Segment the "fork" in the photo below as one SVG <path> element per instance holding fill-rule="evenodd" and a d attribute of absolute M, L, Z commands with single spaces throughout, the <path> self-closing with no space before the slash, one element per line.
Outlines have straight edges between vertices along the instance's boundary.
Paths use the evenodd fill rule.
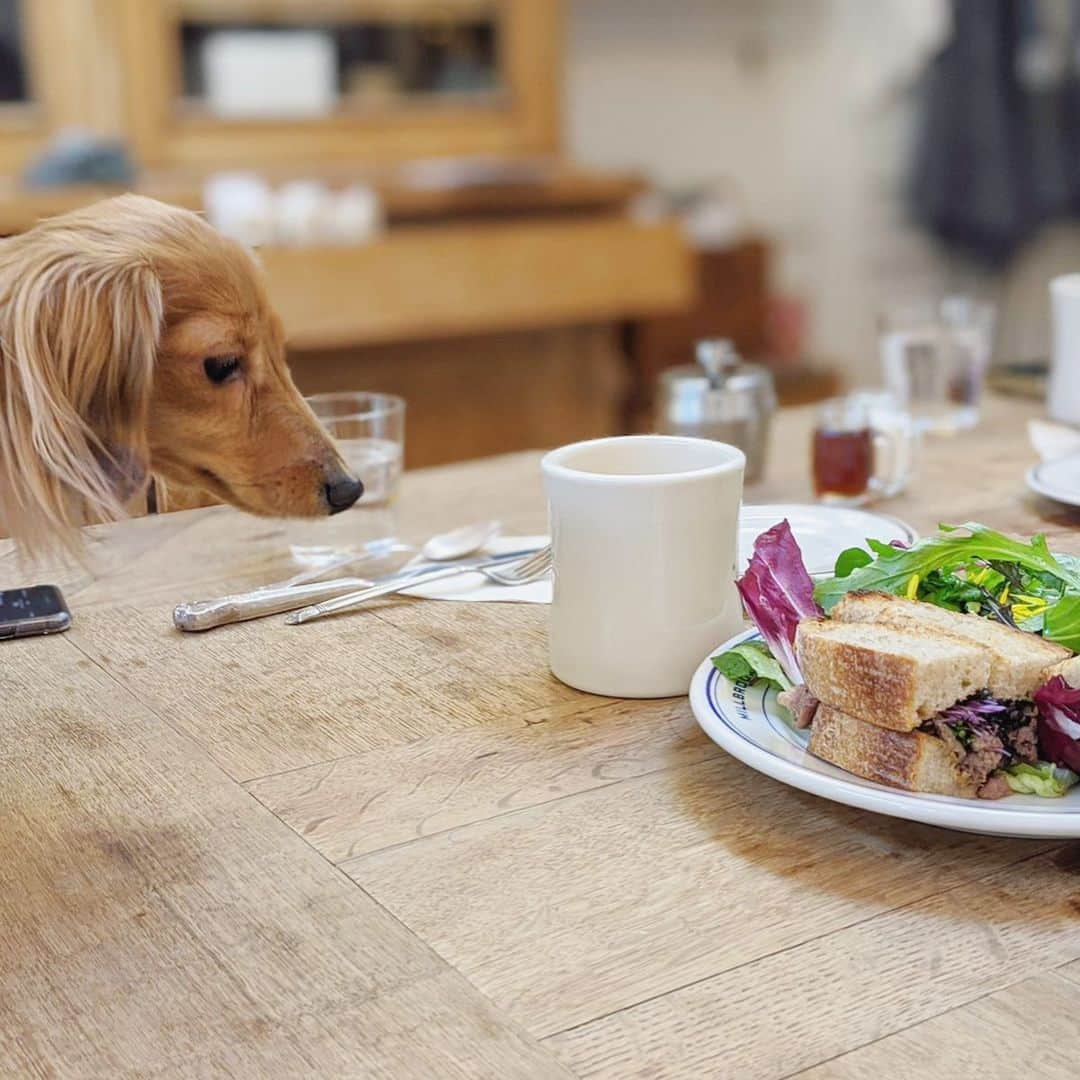
<path fill-rule="evenodd" d="M 355 609 L 374 599 L 393 594 L 421 585 L 472 572 L 478 572 L 495 584 L 509 586 L 526 584 L 540 579 L 550 571 L 552 564 L 552 551 L 550 545 L 523 559 L 519 557 L 494 556 L 485 561 L 468 565 L 445 568 L 417 575 L 406 581 L 396 581 L 363 590 L 303 608 L 288 615 L 284 621 L 291 626 L 316 620 L 325 616 Z"/>

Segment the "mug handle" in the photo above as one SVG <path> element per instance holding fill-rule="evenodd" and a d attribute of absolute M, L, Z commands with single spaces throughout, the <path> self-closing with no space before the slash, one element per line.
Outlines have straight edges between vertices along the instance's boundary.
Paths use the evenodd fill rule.
<path fill-rule="evenodd" d="M 892 498 L 904 489 L 914 470 L 918 444 L 918 434 L 914 424 L 906 414 L 898 414 L 885 424 L 878 422 L 872 426 L 874 448 L 875 470 L 869 485 L 872 492 L 880 497 Z"/>

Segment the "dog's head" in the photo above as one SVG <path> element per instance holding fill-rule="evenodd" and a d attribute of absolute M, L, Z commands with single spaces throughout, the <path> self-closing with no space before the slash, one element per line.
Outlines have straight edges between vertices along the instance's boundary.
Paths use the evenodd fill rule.
<path fill-rule="evenodd" d="M 75 526 L 91 521 L 115 519 L 154 473 L 182 487 L 196 487 L 255 514 L 319 517 L 352 506 L 361 490 L 293 383 L 286 364 L 282 326 L 268 302 L 253 258 L 193 213 L 130 194 L 53 219 L 0 244 L 0 526 L 35 549 L 70 542 Z"/>

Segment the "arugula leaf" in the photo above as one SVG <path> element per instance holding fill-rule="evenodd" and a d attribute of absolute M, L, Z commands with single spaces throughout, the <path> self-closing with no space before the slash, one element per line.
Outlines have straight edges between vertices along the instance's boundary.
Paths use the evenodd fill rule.
<path fill-rule="evenodd" d="M 906 549 L 896 548 L 876 540 L 867 540 L 876 557 L 871 563 L 854 569 L 845 577 L 835 577 L 819 583 L 815 590 L 815 598 L 827 613 L 847 592 L 865 590 L 904 593 L 913 577 L 923 578 L 932 571 L 950 569 L 979 562 L 1015 563 L 1035 574 L 1045 574 L 1080 594 L 1080 566 L 1070 560 L 1068 567 L 1049 551 L 1044 534 L 1035 534 L 1029 543 L 1014 539 L 978 523 L 969 522 L 961 526 L 939 525 L 942 535 L 927 538 Z M 952 535 L 961 530 L 968 535 Z"/>
<path fill-rule="evenodd" d="M 792 688 L 792 684 L 785 674 L 782 668 L 765 645 L 759 642 L 745 642 L 712 659 L 712 663 L 720 672 L 733 681 L 749 678 L 764 679 L 779 690 L 787 690 Z"/>
<path fill-rule="evenodd" d="M 1033 794 L 1042 797 L 1060 797 L 1080 779 L 1075 772 L 1048 762 L 1040 762 L 1036 765 L 1019 764 L 1004 770 L 1006 782 L 1014 793 Z"/>
<path fill-rule="evenodd" d="M 837 578 L 843 578 L 849 576 L 855 569 L 867 565 L 873 561 L 872 556 L 864 549 L 860 547 L 852 547 L 841 552 L 836 561 L 834 573 Z"/>

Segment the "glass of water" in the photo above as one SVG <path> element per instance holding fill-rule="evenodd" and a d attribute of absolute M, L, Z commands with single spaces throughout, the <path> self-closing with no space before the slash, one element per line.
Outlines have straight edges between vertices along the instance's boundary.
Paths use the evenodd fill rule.
<path fill-rule="evenodd" d="M 315 566 L 331 562 L 352 551 L 368 550 L 395 535 L 395 523 L 392 504 L 398 490 L 403 464 L 406 403 L 402 398 L 388 394 L 361 392 L 335 392 L 309 396 L 306 400 L 317 417 L 334 440 L 349 471 L 363 483 L 364 490 L 360 499 L 351 509 L 327 519 L 308 520 L 289 523 L 290 549 L 294 560 L 306 566 Z"/>
<path fill-rule="evenodd" d="M 403 398 L 388 394 L 359 392 L 336 392 L 308 396 L 307 402 L 334 440 L 351 473 L 364 484 L 364 493 L 356 505 L 362 508 L 391 501 L 396 494 L 402 470 L 406 404 Z"/>
<path fill-rule="evenodd" d="M 889 390 L 914 417 L 920 430 L 936 434 L 953 434 L 978 423 L 980 402 L 991 350 L 995 315 L 993 305 L 960 296 L 947 297 L 936 309 L 930 304 L 904 308 L 882 319 L 879 345 L 885 383 Z"/>

